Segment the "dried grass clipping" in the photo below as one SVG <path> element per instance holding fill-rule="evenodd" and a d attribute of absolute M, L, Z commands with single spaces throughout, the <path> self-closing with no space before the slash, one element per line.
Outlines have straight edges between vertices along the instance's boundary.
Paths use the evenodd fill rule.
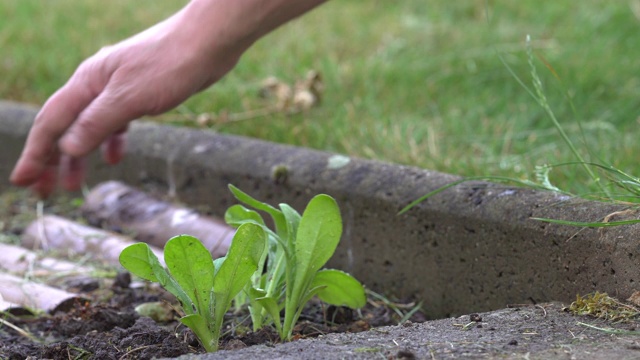
<path fill-rule="evenodd" d="M 570 306 L 568 310 L 574 314 L 579 315 L 588 315 L 596 318 L 600 318 L 615 322 L 625 322 L 640 315 L 640 309 L 636 308 L 635 306 L 623 303 L 611 297 L 606 293 L 595 292 L 595 293 L 583 296 L 577 295 L 576 300 Z"/>

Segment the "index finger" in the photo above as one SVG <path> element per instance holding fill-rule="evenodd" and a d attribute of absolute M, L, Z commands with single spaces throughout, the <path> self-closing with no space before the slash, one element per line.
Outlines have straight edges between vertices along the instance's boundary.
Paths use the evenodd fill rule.
<path fill-rule="evenodd" d="M 74 76 L 69 82 L 54 94 L 45 104 L 36 117 L 28 136 L 22 153 L 10 177 L 11 182 L 20 186 L 27 186 L 36 182 L 46 169 L 48 161 L 56 150 L 57 142 L 62 135 L 73 123 L 84 108 L 89 105 L 95 96 L 94 92 L 90 91 L 87 85 Z"/>

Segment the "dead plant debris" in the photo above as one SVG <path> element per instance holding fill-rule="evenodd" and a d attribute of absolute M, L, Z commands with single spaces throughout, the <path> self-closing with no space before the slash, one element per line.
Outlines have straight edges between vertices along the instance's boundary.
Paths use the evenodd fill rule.
<path fill-rule="evenodd" d="M 625 322 L 638 317 L 640 314 L 640 309 L 632 305 L 624 303 L 610 296 L 606 293 L 601 293 L 597 292 L 585 296 L 577 295 L 576 300 L 569 306 L 568 310 L 575 315 L 586 315 L 614 322 Z"/>
<path fill-rule="evenodd" d="M 324 90 L 324 83 L 321 73 L 315 70 L 309 70 L 307 74 L 291 83 L 286 82 L 274 76 L 269 76 L 262 81 L 256 96 L 261 99 L 261 103 L 254 108 L 250 105 L 248 110 L 237 112 L 233 112 L 224 109 L 218 112 L 212 112 L 196 114 L 192 113 L 170 114 L 157 116 L 154 118 L 163 121 L 184 121 L 195 124 L 199 127 L 209 127 L 215 125 L 250 120 L 277 114 L 292 115 L 307 112 L 320 104 Z M 247 104 L 254 104 L 254 99 L 248 99 Z"/>

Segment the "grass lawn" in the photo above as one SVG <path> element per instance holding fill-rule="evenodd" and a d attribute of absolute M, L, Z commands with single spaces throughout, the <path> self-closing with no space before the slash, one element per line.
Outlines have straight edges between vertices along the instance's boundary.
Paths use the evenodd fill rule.
<path fill-rule="evenodd" d="M 585 159 L 609 164 L 638 175 L 640 101 L 640 0 L 620 1 L 520 1 L 333 0 L 308 15 L 281 28 L 258 42 L 243 58 L 235 70 L 215 86 L 190 99 L 173 113 L 192 114 L 219 112 L 239 113 L 265 106 L 256 95 L 264 78 L 272 75 L 291 82 L 313 68 L 322 74 L 326 86 L 322 104 L 307 113 L 290 116 L 275 114 L 233 123 L 216 123 L 210 126 L 216 131 L 237 134 L 466 175 L 494 175 L 533 179 L 535 166 L 576 160 L 562 141 L 547 114 L 511 74 L 508 67 L 530 88 L 532 83 L 525 42 L 526 34 L 531 36 L 535 64 L 551 107 Z M 108 2 L 92 0 L 4 0 L 0 4 L 0 98 L 39 104 L 66 81 L 80 61 L 102 47 L 150 26 L 178 9 L 186 1 L 112 0 Z M 558 187 L 580 193 L 594 191 L 583 169 L 571 165 L 554 171 L 551 178 Z M 162 121 L 185 124 L 165 116 Z"/>

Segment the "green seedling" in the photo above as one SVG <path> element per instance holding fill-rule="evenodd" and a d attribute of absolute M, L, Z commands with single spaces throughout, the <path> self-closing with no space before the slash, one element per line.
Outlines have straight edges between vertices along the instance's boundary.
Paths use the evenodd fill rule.
<path fill-rule="evenodd" d="M 229 188 L 239 201 L 257 210 L 270 214 L 276 230 L 269 229 L 258 212 L 239 205 L 232 206 L 225 215 L 225 219 L 231 226 L 241 226 L 248 223 L 262 227 L 268 235 L 269 245 L 260 259 L 261 270 L 254 275 L 251 286 L 245 289 L 248 295 L 254 328 L 257 324 L 263 325 L 265 318 L 271 318 L 281 338 L 286 341 L 291 338 L 293 328 L 307 302 L 317 295 L 320 300 L 332 305 L 345 306 L 356 309 L 365 305 L 366 297 L 363 286 L 352 276 L 339 270 L 321 269 L 332 256 L 340 240 L 342 232 L 342 222 L 339 209 L 333 198 L 323 194 L 315 196 L 308 204 L 302 216 L 288 204 L 280 204 L 278 209 L 255 199 L 233 186 Z M 284 319 L 279 315 L 284 308 Z"/>
<path fill-rule="evenodd" d="M 167 270 L 162 265 L 146 243 L 138 243 L 125 248 L 120 255 L 120 264 L 133 274 L 147 280 L 160 283 L 163 287 L 177 297 L 186 315 L 179 320 L 192 330 L 209 353 L 217 350 L 225 313 L 229 310 L 233 298 L 244 288 L 258 268 L 258 264 L 265 248 L 266 236 L 261 226 L 253 224 L 244 224 L 238 228 L 228 252 L 227 256 L 213 260 L 210 253 L 197 238 L 186 235 L 176 236 L 166 243 L 164 253 Z"/>

